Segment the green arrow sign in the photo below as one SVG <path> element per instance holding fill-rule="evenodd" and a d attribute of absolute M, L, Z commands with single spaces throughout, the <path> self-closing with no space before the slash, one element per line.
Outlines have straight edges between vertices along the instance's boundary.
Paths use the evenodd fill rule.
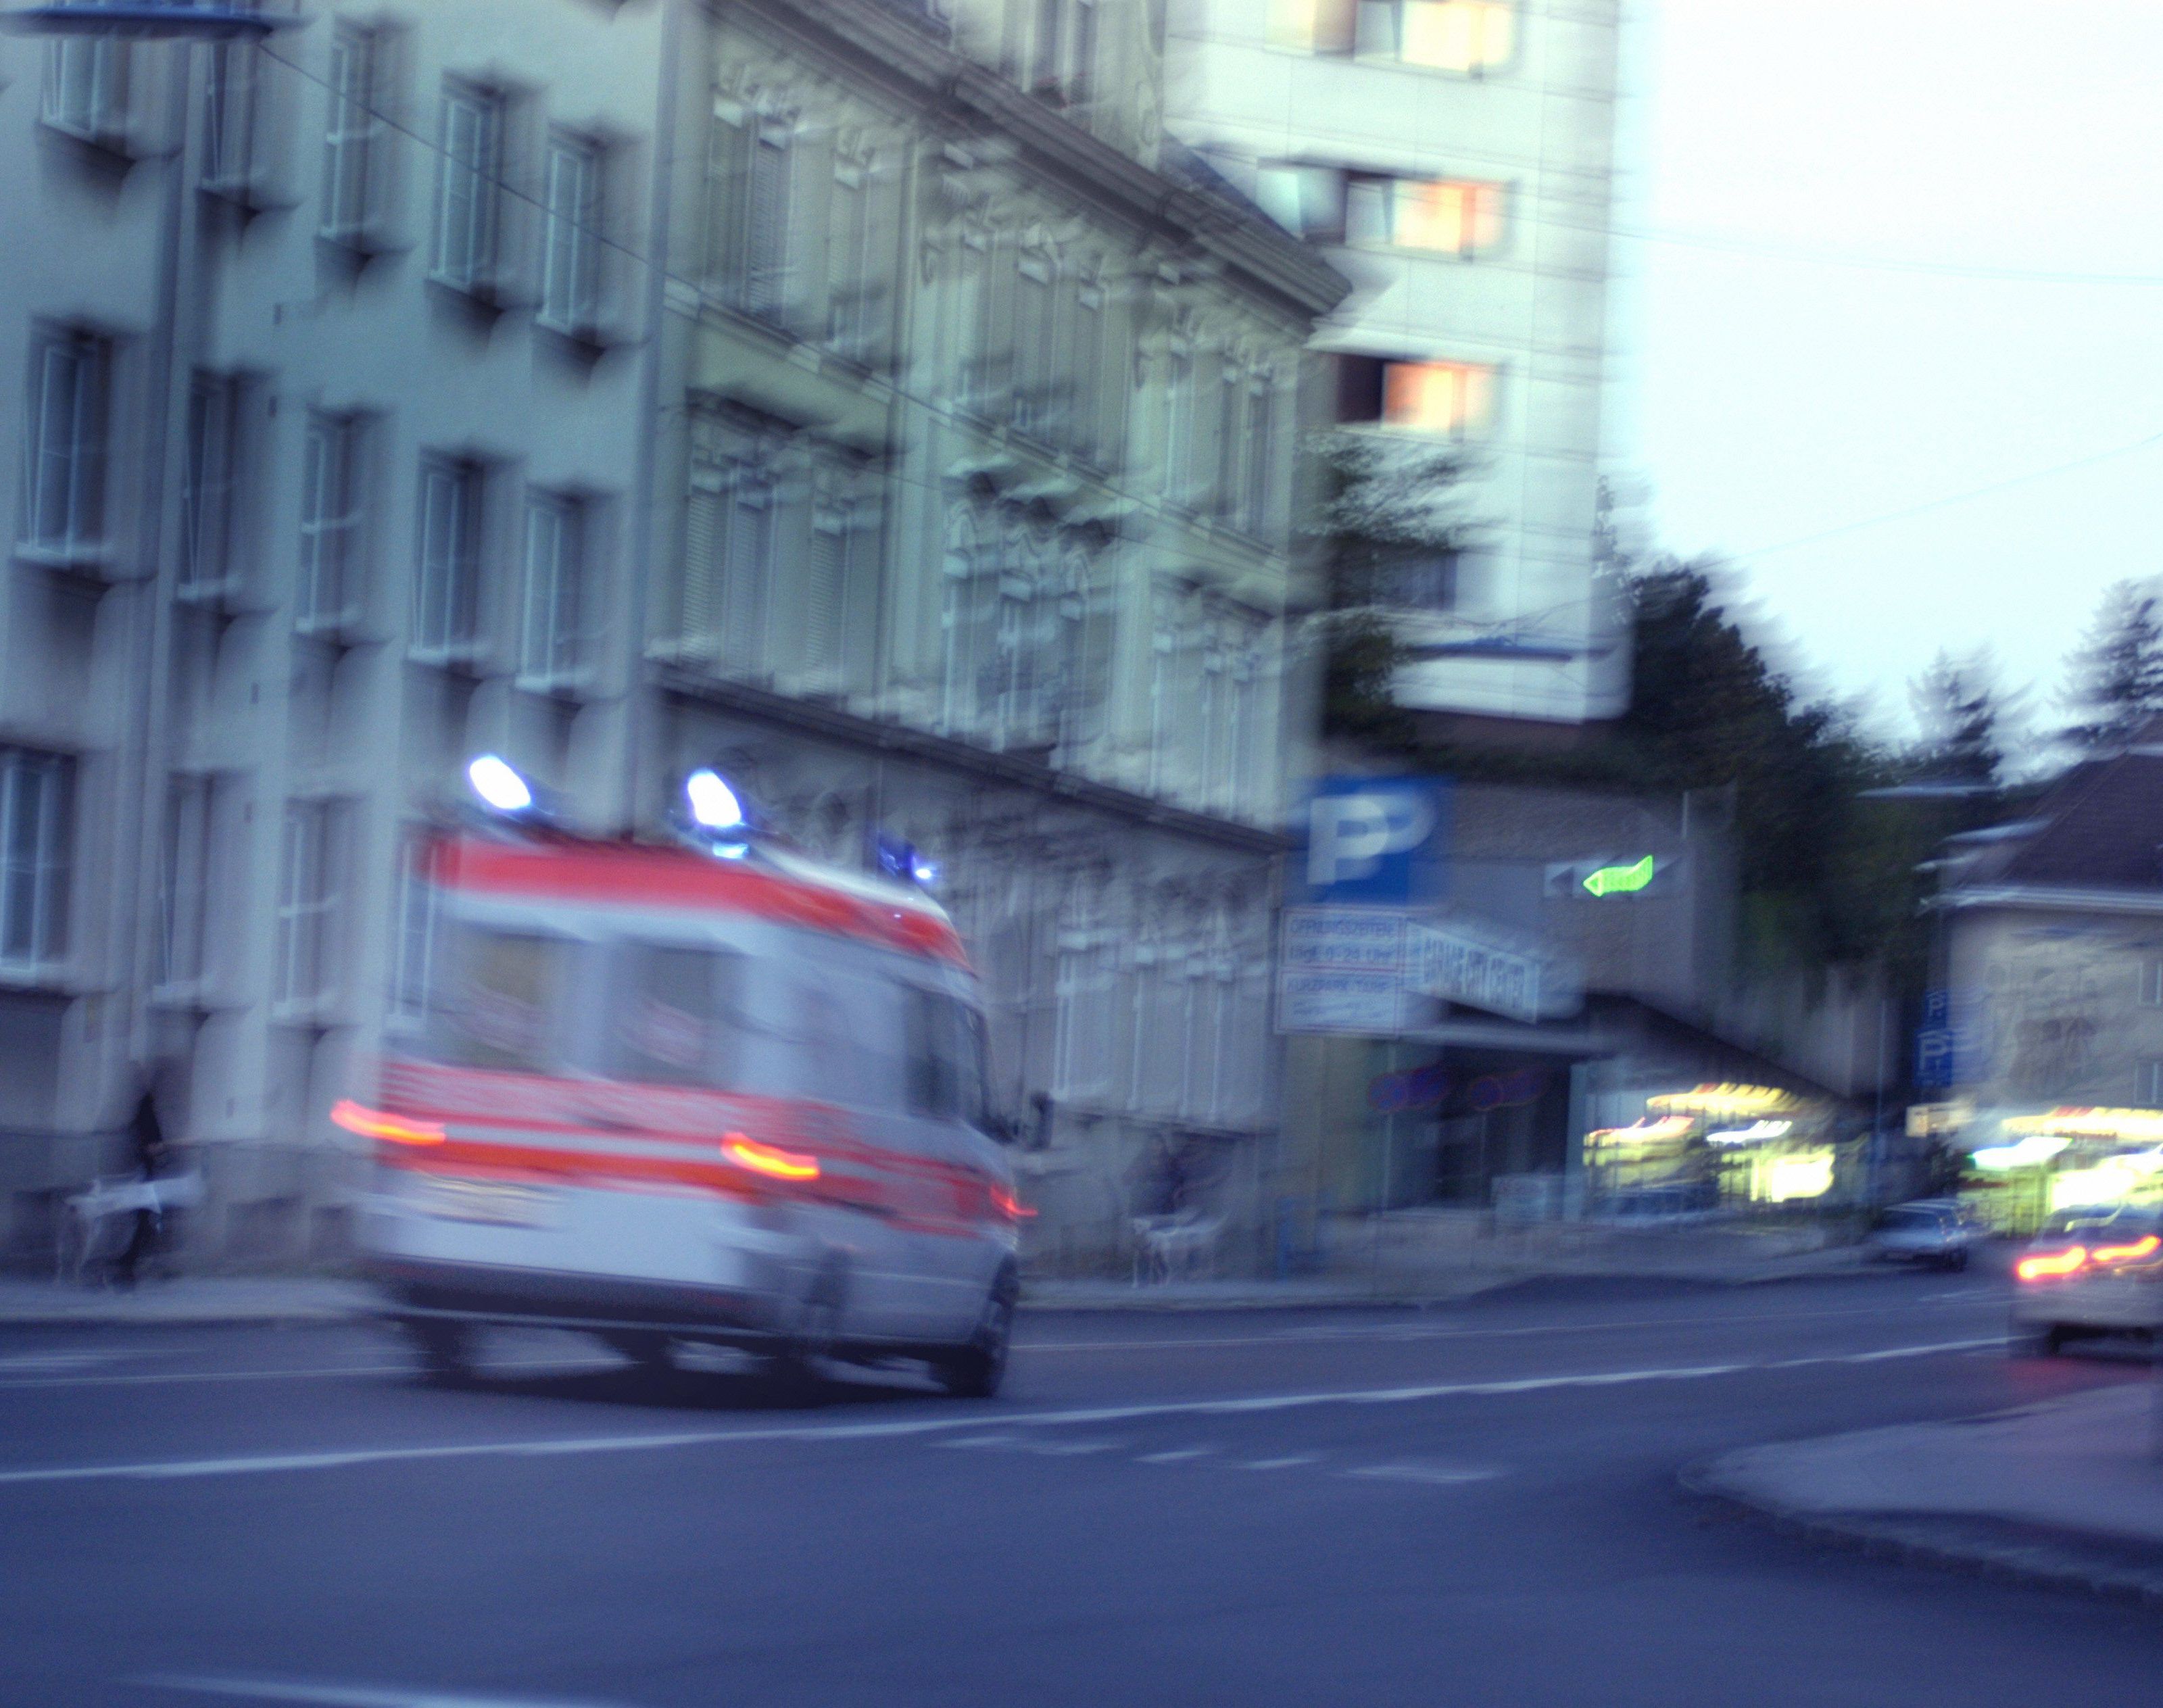
<path fill-rule="evenodd" d="M 1632 864 L 1608 866 L 1595 870 L 1584 878 L 1583 888 L 1596 897 L 1639 892 L 1648 887 L 1654 875 L 1656 857 L 1648 854 Z"/>

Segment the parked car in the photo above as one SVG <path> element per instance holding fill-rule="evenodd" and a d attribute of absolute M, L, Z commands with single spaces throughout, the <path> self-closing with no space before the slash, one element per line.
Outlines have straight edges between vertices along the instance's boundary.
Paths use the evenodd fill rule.
<path fill-rule="evenodd" d="M 2056 1211 L 2016 1262 L 2012 1342 L 2014 1350 L 2055 1354 L 2070 1339 L 2102 1334 L 2131 1333 L 2152 1339 L 2163 1312 L 2163 1207 L 2118 1205 Z"/>
<path fill-rule="evenodd" d="M 1925 1200 L 1887 1208 L 1866 1238 L 1866 1246 L 1880 1259 L 1956 1270 L 1966 1268 L 1973 1249 L 1982 1239 L 1984 1232 L 1965 1208 L 1951 1200 Z"/>

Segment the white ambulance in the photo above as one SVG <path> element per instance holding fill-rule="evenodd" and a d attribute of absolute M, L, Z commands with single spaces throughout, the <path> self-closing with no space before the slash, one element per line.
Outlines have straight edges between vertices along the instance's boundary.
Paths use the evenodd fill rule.
<path fill-rule="evenodd" d="M 371 1097 L 340 1103 L 333 1119 L 373 1146 L 375 1183 L 359 1221 L 364 1261 L 436 1375 L 463 1371 L 483 1324 L 538 1324 L 589 1331 L 640 1361 L 664 1362 L 675 1343 L 719 1343 L 765 1354 L 778 1371 L 802 1374 L 820 1359 L 923 1364 L 952 1393 L 990 1396 L 1004 1370 L 1016 1294 L 1017 1202 L 1005 1125 L 987 1098 L 984 1028 L 976 982 L 951 920 L 916 883 L 820 865 L 751 832 L 733 791 L 710 771 L 689 778 L 685 841 L 661 846 L 558 835 L 537 820 L 531 789 L 498 759 L 473 765 L 475 790 L 497 809 L 489 821 L 440 835 L 424 851 L 427 978 L 422 1018 L 386 1049 Z"/>

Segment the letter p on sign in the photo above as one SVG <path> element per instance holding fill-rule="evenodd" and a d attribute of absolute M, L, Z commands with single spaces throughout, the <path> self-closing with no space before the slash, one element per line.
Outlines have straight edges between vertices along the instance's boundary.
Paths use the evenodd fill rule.
<path fill-rule="evenodd" d="M 1318 795 L 1312 801 L 1307 880 L 1318 888 L 1375 876 L 1385 857 L 1418 847 L 1433 830 L 1432 817 L 1427 803 L 1413 793 L 1380 789 L 1360 793 Z"/>

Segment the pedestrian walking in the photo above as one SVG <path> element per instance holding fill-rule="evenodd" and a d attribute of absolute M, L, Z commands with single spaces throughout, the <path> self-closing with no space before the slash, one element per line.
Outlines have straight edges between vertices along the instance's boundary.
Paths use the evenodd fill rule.
<path fill-rule="evenodd" d="M 170 1152 L 158 1108 L 154 1087 L 145 1083 L 130 1121 L 129 1134 L 140 1177 L 145 1183 L 155 1181 L 170 1160 Z M 154 1251 L 159 1233 L 160 1213 L 156 1208 L 148 1207 L 137 1210 L 128 1242 L 114 1262 L 115 1283 L 124 1288 L 136 1285 L 143 1261 Z"/>

